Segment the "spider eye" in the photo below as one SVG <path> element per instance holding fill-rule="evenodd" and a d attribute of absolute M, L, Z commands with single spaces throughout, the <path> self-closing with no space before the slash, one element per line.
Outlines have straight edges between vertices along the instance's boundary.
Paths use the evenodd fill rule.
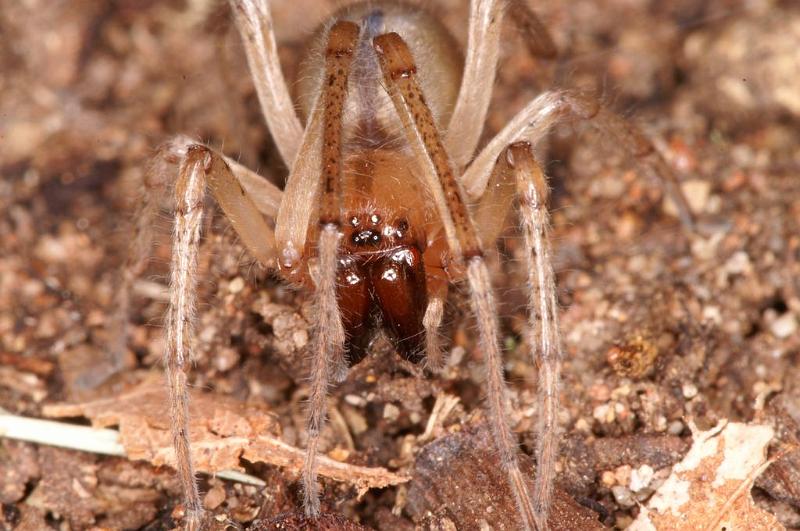
<path fill-rule="evenodd" d="M 372 214 L 370 218 L 370 220 L 374 226 L 375 225 L 380 224 L 381 220 L 380 216 L 376 214 Z"/>
<path fill-rule="evenodd" d="M 409 227 L 408 223 L 406 219 L 401 219 L 397 221 L 397 230 L 401 232 L 405 232 Z"/>
<path fill-rule="evenodd" d="M 380 244 L 381 240 L 380 233 L 372 230 L 361 230 L 361 231 L 353 233 L 351 239 L 352 243 L 360 247 L 364 246 L 373 245 L 372 246 Z"/>
<path fill-rule="evenodd" d="M 356 227 L 360 225 L 360 221 L 358 217 L 357 216 L 353 216 L 350 220 L 350 224 L 354 227 Z"/>

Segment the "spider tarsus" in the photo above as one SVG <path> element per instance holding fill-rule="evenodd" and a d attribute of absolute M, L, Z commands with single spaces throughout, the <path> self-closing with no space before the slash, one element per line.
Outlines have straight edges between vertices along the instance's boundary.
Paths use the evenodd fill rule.
<path fill-rule="evenodd" d="M 303 506 L 305 515 L 314 518 L 318 517 L 320 513 L 320 503 L 319 486 L 317 481 L 316 456 L 317 449 L 318 433 L 314 434 L 309 432 L 305 459 L 303 469 Z"/>
<path fill-rule="evenodd" d="M 184 519 L 184 529 L 187 531 L 202 531 L 205 527 L 205 513 L 203 509 L 197 507 L 191 508 L 187 507 Z"/>

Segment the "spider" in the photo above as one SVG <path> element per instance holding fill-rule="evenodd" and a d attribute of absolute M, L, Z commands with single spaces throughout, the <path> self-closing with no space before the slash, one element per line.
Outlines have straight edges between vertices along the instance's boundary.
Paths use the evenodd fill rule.
<path fill-rule="evenodd" d="M 282 191 L 257 174 L 208 147 L 180 136 L 162 146 L 147 172 L 152 181 L 167 181 L 171 166 L 176 164 L 174 232 L 165 359 L 177 469 L 185 496 L 188 526 L 200 526 L 203 511 L 189 451 L 187 375 L 191 354 L 198 247 L 205 195 L 209 190 L 251 255 L 290 282 L 313 291 L 316 305 L 307 422 L 307 447 L 302 478 L 304 510 L 310 518 L 320 514 L 316 459 L 330 382 L 344 380 L 348 369 L 364 357 L 374 330 L 383 328 L 401 358 L 436 369 L 443 360 L 436 338 L 450 284 L 466 282 L 485 365 L 488 416 L 500 461 L 507 474 L 523 529 L 545 529 L 553 487 L 558 440 L 556 420 L 561 352 L 555 284 L 548 239 L 547 182 L 532 149 L 558 119 L 571 114 L 599 126 L 661 180 L 677 204 L 684 224 L 691 226 L 691 213 L 672 173 L 649 140 L 631 124 L 601 106 L 594 98 L 568 90 L 550 90 L 536 97 L 476 154 L 494 82 L 504 15 L 521 24 L 533 53 L 552 58 L 556 51 L 545 28 L 521 0 L 475 0 L 471 2 L 466 56 L 463 62 L 456 41 L 436 19 L 417 6 L 389 1 L 355 3 L 334 13 L 312 39 L 306 61 L 308 74 L 299 82 L 302 119 L 298 117 L 280 68 L 270 11 L 267 0 L 230 0 L 262 111 L 277 148 L 291 172 Z M 509 425 L 496 304 L 484 254 L 499 237 L 514 199 L 519 203 L 519 217 L 526 244 L 529 300 L 529 342 L 538 373 L 537 472 L 532 492 L 519 467 L 517 443 Z M 137 236 L 121 292 L 126 293 L 146 254 L 146 229 Z"/>

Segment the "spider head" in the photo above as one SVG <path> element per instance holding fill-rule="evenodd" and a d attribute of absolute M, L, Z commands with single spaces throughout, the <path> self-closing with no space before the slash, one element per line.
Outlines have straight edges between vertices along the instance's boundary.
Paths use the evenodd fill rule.
<path fill-rule="evenodd" d="M 427 217 L 424 198 L 417 179 L 408 169 L 413 166 L 396 152 L 377 149 L 360 151 L 347 159 L 343 181 L 342 252 L 347 253 L 371 253 L 409 245 L 424 248 Z"/>
<path fill-rule="evenodd" d="M 385 249 L 405 245 L 412 241 L 409 222 L 403 215 L 396 215 L 386 219 L 374 208 L 367 208 L 360 212 L 356 212 L 348 217 L 348 226 L 344 229 L 347 241 L 346 245 L 350 247 L 356 252 L 360 250 L 368 251 Z"/>

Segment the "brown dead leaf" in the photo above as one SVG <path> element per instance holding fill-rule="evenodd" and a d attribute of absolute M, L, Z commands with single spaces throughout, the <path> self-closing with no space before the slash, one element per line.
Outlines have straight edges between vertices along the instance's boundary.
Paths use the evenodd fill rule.
<path fill-rule="evenodd" d="M 192 391 L 190 405 L 190 428 L 193 458 L 197 469 L 210 473 L 226 470 L 243 470 L 239 459 L 265 463 L 299 472 L 304 459 L 304 450 L 293 447 L 280 439 L 280 426 L 274 416 L 265 408 L 244 403 L 225 397 Z M 167 393 L 165 384 L 159 378 L 146 381 L 121 396 L 78 404 L 58 404 L 46 406 L 43 410 L 44 415 L 50 417 L 86 417 L 97 427 L 119 426 L 120 441 L 129 459 L 150 461 L 154 466 L 168 465 L 174 467 L 174 453 L 171 440 Z M 409 481 L 409 477 L 378 467 L 373 468 L 350 465 L 320 455 L 318 468 L 320 475 L 352 484 L 362 491 L 372 488 L 380 488 Z"/>
<path fill-rule="evenodd" d="M 771 427 L 763 425 L 723 422 L 706 432 L 695 432 L 693 445 L 682 461 L 674 466 L 671 475 L 652 497 L 628 530 L 637 531 L 690 529 L 705 530 L 784 530 L 775 516 L 757 507 L 750 493 L 755 480 L 767 466 L 766 450 L 775 433 Z"/>

